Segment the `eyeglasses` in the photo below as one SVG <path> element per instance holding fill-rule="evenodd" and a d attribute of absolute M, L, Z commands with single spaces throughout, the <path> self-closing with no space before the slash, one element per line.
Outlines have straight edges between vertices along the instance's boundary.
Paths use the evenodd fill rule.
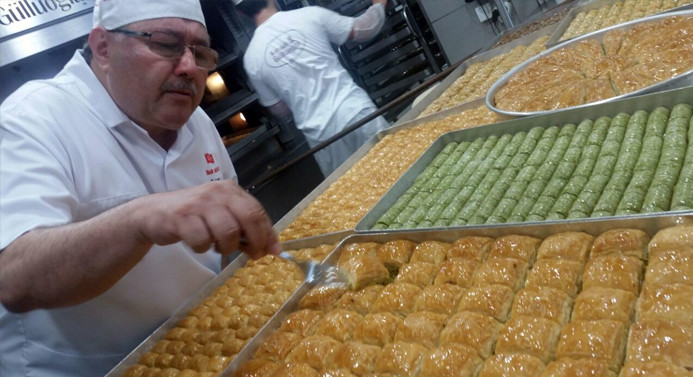
<path fill-rule="evenodd" d="M 207 70 L 213 70 L 216 66 L 218 58 L 218 53 L 210 47 L 202 45 L 189 45 L 184 43 L 181 37 L 171 33 L 157 31 L 151 32 L 144 32 L 121 29 L 109 30 L 109 32 L 120 33 L 129 36 L 147 38 L 147 44 L 150 51 L 162 57 L 169 59 L 178 59 L 185 54 L 186 48 L 190 48 L 193 54 L 196 65 L 200 68 Z"/>

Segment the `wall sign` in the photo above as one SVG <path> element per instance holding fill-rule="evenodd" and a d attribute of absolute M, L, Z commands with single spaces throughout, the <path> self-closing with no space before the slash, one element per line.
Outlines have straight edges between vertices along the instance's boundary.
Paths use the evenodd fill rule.
<path fill-rule="evenodd" d="M 91 11 L 94 5 L 94 0 L 0 0 L 0 40 L 18 33 L 34 28 L 39 27 L 56 20 L 87 10 Z"/>

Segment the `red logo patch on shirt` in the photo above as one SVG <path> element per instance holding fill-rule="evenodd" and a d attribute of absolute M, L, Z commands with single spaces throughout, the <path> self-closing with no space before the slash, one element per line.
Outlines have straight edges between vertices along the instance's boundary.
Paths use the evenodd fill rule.
<path fill-rule="evenodd" d="M 214 164 L 215 162 L 214 157 L 213 155 L 209 153 L 205 153 L 204 157 L 205 157 L 206 162 L 209 164 Z"/>

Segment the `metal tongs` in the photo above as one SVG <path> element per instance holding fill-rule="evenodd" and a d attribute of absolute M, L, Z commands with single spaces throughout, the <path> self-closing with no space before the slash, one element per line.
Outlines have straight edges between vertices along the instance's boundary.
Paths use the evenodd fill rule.
<path fill-rule="evenodd" d="M 331 265 L 317 262 L 312 260 L 300 261 L 296 260 L 292 255 L 284 251 L 277 256 L 296 263 L 301 268 L 305 275 L 305 281 L 310 284 L 331 285 L 347 285 L 347 279 L 345 275 L 338 267 Z"/>

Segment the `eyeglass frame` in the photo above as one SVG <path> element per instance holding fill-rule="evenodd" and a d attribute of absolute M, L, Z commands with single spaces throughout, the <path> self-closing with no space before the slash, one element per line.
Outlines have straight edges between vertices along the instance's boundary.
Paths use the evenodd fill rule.
<path fill-rule="evenodd" d="M 204 70 L 211 71 L 216 68 L 218 60 L 218 52 L 210 47 L 203 45 L 191 45 L 183 43 L 179 44 L 184 47 L 177 56 L 166 56 L 162 55 L 151 48 L 151 38 L 155 32 L 150 32 L 136 31 L 119 28 L 118 29 L 108 30 L 106 31 L 113 33 L 120 33 L 127 36 L 136 37 L 142 37 L 147 39 L 147 46 L 149 50 L 157 55 L 167 59 L 176 60 L 181 58 L 185 54 L 186 48 L 190 49 L 193 55 L 193 58 L 197 67 Z M 195 52 L 200 47 L 208 49 L 216 55 L 215 61 L 213 66 L 209 68 L 200 66 L 195 56 Z M 163 31 L 155 31 L 158 33 L 167 33 Z"/>

